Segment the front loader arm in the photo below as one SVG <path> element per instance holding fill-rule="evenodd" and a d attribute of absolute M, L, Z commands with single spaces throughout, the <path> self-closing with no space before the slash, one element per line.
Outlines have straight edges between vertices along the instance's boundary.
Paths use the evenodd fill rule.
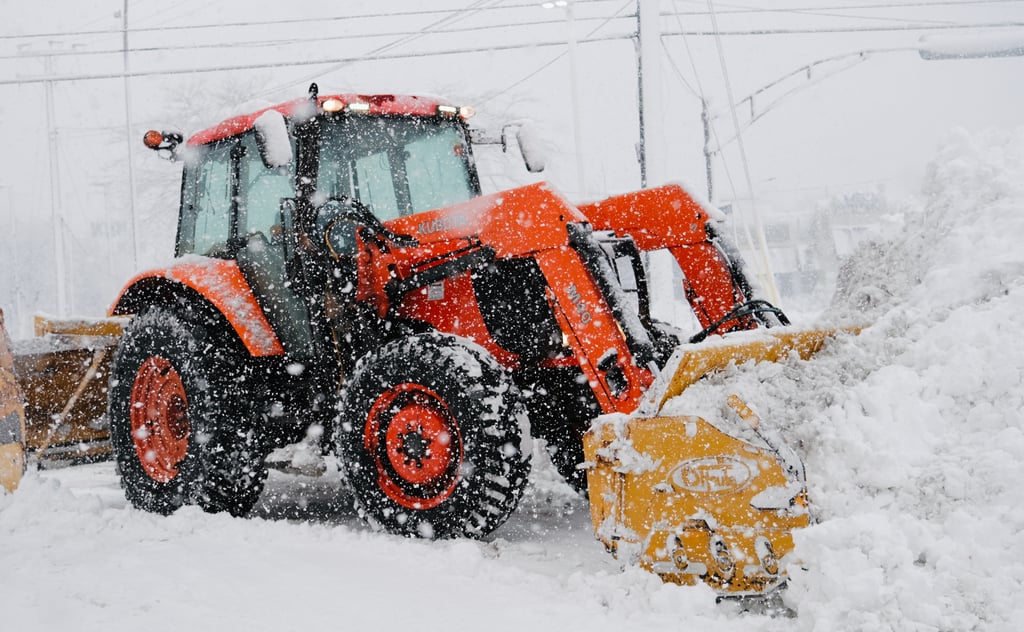
<path fill-rule="evenodd" d="M 596 230 L 610 230 L 621 236 L 630 235 L 640 250 L 647 251 L 666 249 L 674 256 L 684 276 L 683 287 L 688 301 L 703 328 L 709 328 L 729 317 L 731 312 L 752 298 L 749 282 L 736 262 L 731 262 L 708 223 L 711 219 L 710 212 L 678 185 L 667 185 L 621 195 L 578 207 Z M 729 320 L 717 331 L 723 332 L 757 327 L 756 321 L 747 316 Z"/>
<path fill-rule="evenodd" d="M 593 391 L 599 405 L 604 413 L 633 411 L 654 378 L 651 368 L 637 363 L 637 357 L 614 314 L 614 310 L 605 299 L 598 284 L 588 272 L 580 254 L 569 248 L 543 250 L 535 255 L 538 266 L 549 282 L 548 291 L 559 325 Z"/>

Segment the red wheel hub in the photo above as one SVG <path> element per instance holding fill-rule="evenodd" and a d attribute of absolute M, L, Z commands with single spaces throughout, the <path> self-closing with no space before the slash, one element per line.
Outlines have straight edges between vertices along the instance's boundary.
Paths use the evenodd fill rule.
<path fill-rule="evenodd" d="M 365 447 L 374 460 L 378 474 L 378 484 L 388 497 L 403 506 L 412 509 L 427 509 L 437 506 L 451 495 L 456 486 L 462 461 L 462 446 L 457 423 L 441 398 L 431 390 L 417 384 L 403 383 L 389 389 L 380 395 L 369 412 L 364 440 Z"/>
<path fill-rule="evenodd" d="M 160 357 L 152 356 L 140 366 L 131 390 L 130 409 L 130 419 L 133 442 L 140 464 L 147 475 L 157 482 L 166 483 L 178 475 L 177 466 L 187 455 L 190 430 L 187 412 L 188 403 L 182 379 L 170 362 Z"/>

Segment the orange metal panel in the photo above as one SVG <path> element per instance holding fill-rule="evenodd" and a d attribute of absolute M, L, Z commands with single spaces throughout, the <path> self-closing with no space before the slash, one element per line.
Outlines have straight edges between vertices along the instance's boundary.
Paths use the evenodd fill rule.
<path fill-rule="evenodd" d="M 727 261 L 715 245 L 706 241 L 698 244 L 675 246 L 668 249 L 677 261 L 684 276 L 683 283 L 684 292 L 692 308 L 702 327 L 707 327 L 725 317 L 734 308 L 749 298 L 742 295 L 736 286 Z M 718 331 L 726 332 L 738 329 L 751 329 L 757 325 L 753 319 L 747 317 L 728 322 Z"/>
<path fill-rule="evenodd" d="M 536 253 L 537 262 L 548 281 L 556 306 L 556 315 L 564 332 L 570 333 L 569 342 L 576 357 L 587 359 L 580 364 L 604 412 L 631 412 L 635 410 L 645 389 L 653 382 L 653 376 L 648 369 L 636 365 L 627 344 L 626 338 L 601 292 L 589 275 L 582 273 L 585 268 L 577 253 L 567 246 Z M 616 352 L 628 385 L 628 389 L 616 398 L 608 389 L 606 380 L 597 368 L 598 360 L 610 352 Z"/>
<path fill-rule="evenodd" d="M 684 290 L 694 312 L 703 327 L 707 327 L 725 317 L 732 308 L 750 298 L 740 294 L 725 258 L 715 245 L 708 240 L 706 225 L 710 218 L 708 212 L 679 185 L 667 185 L 613 197 L 579 207 L 597 230 L 611 230 L 620 235 L 630 235 L 641 250 L 668 249 L 678 263 L 684 277 Z M 751 318 L 729 322 L 721 330 L 747 329 L 756 325 Z"/>
<path fill-rule="evenodd" d="M 544 182 L 478 198 L 444 208 L 384 222 L 392 230 L 414 236 L 424 245 L 436 242 L 477 236 L 482 243 L 494 248 L 497 258 L 520 256 L 534 251 L 558 247 L 567 244 L 568 236 L 565 226 L 568 222 L 586 222 L 586 217 Z"/>
<path fill-rule="evenodd" d="M 446 102 L 430 97 L 403 95 L 375 95 L 338 94 L 334 95 L 320 95 L 317 100 L 320 105 L 325 101 L 331 99 L 339 101 L 346 105 L 352 103 L 364 103 L 370 106 L 367 115 L 388 116 L 420 116 L 427 117 L 436 115 L 438 105 L 451 105 Z M 306 115 L 313 109 L 308 98 L 300 98 L 225 120 L 212 127 L 199 131 L 188 140 L 188 144 L 193 146 L 201 145 L 231 137 L 252 129 L 256 120 L 261 115 L 269 110 L 276 110 L 287 118 Z"/>
<path fill-rule="evenodd" d="M 397 312 L 402 317 L 427 322 L 439 330 L 468 338 L 485 348 L 499 363 L 513 370 L 519 368 L 518 357 L 497 345 L 488 331 L 478 307 L 469 271 L 457 276 L 445 279 L 432 286 L 426 286 L 410 292 L 404 298 Z"/>
<path fill-rule="evenodd" d="M 133 286 L 148 279 L 161 278 L 177 282 L 196 291 L 218 309 L 227 319 L 251 355 L 258 357 L 284 354 L 283 347 L 254 297 L 251 289 L 241 273 L 235 261 L 200 257 L 190 257 L 174 265 L 141 273 L 129 281 L 109 311 L 109 315 L 121 315 L 125 312 L 121 306 L 122 299 Z"/>

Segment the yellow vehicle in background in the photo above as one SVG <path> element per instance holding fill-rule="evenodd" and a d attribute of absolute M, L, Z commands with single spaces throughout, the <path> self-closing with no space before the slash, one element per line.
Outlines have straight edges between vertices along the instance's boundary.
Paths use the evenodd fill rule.
<path fill-rule="evenodd" d="M 14 373 L 14 366 L 10 340 L 4 327 L 3 314 L 0 310 L 0 486 L 11 492 L 16 489 L 25 470 L 25 460 L 24 439 L 25 433 L 24 400 Z"/>

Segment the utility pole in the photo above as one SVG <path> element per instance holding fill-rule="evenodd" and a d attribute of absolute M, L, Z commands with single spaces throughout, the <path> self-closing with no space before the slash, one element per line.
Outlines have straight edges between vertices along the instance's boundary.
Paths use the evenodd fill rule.
<path fill-rule="evenodd" d="M 575 33 L 575 24 L 573 0 L 554 0 L 541 3 L 541 7 L 548 9 L 560 8 L 565 9 L 567 34 L 566 36 L 569 61 L 570 83 L 570 100 L 577 180 L 577 196 L 585 197 L 585 169 L 584 165 L 587 155 L 584 149 L 583 138 L 581 131 L 581 113 L 579 91 L 579 76 L 577 68 L 577 39 Z"/>
<path fill-rule="evenodd" d="M 45 96 L 46 123 L 48 132 L 48 145 L 51 217 L 53 230 L 54 252 L 54 261 L 56 273 L 56 311 L 58 316 L 67 316 L 67 295 L 65 261 L 65 253 L 61 207 L 61 197 L 58 153 L 59 147 L 55 116 L 53 70 L 53 54 L 45 54 L 44 59 L 46 80 L 44 84 Z"/>
<path fill-rule="evenodd" d="M 702 110 L 701 115 L 704 142 L 703 147 L 703 152 L 705 160 L 707 196 L 708 201 L 714 202 L 713 177 L 713 164 L 712 166 L 713 153 L 711 147 L 711 120 L 707 99 L 702 96 L 701 101 Z"/>
<path fill-rule="evenodd" d="M 635 43 L 637 59 L 637 84 L 638 118 L 639 139 L 637 145 L 637 157 L 639 165 L 641 188 L 647 188 L 646 153 L 646 132 L 645 125 L 643 77 L 643 56 L 641 50 L 641 35 L 643 31 L 642 21 L 640 17 L 640 0 L 638 0 L 637 13 L 637 39 Z"/>
<path fill-rule="evenodd" d="M 7 210 L 9 221 L 9 233 L 8 237 L 9 249 L 8 255 L 10 263 L 9 271 L 10 273 L 9 280 L 13 289 L 12 299 L 14 303 L 14 316 L 20 320 L 22 316 L 21 303 L 21 289 L 19 284 L 20 268 L 17 247 L 18 242 L 17 235 L 17 225 L 13 201 L 12 188 L 6 184 L 0 184 L 0 188 L 6 192 Z"/>
<path fill-rule="evenodd" d="M 573 117 L 574 144 L 576 153 L 578 197 L 582 198 L 586 196 L 585 163 L 587 156 L 584 151 L 583 136 L 581 132 L 581 113 L 579 91 L 579 76 L 577 66 L 577 39 L 576 41 L 573 1 L 568 1 L 565 8 L 567 19 L 569 63 L 570 63 L 571 94 Z"/>
<path fill-rule="evenodd" d="M 131 259 L 133 272 L 138 266 L 136 228 L 135 195 L 134 162 L 133 158 L 132 115 L 129 73 L 128 20 L 128 0 L 124 0 L 122 12 L 123 58 L 123 88 L 125 103 L 125 120 L 128 163 L 129 199 L 129 211 L 130 215 L 129 228 L 129 236 L 131 248 Z"/>
<path fill-rule="evenodd" d="M 660 89 L 660 50 L 659 0 L 637 0 L 638 111 L 639 115 L 639 133 L 638 158 L 640 165 L 641 187 L 646 188 L 651 179 L 660 181 L 664 179 L 664 165 L 663 140 L 660 135 L 661 108 Z"/>

